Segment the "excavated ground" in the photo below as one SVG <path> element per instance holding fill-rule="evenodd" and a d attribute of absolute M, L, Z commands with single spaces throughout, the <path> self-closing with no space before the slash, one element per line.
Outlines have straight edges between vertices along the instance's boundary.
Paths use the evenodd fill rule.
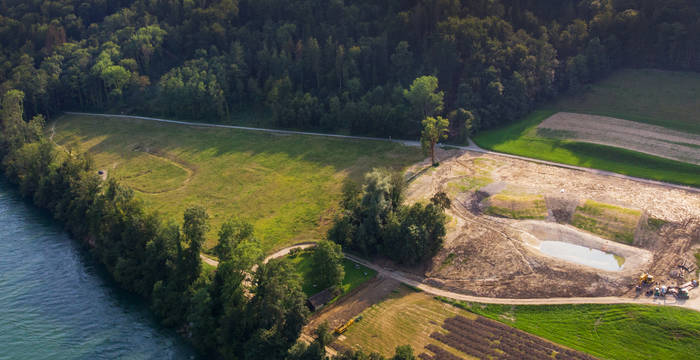
<path fill-rule="evenodd" d="M 683 282 L 695 276 L 695 271 L 682 268 L 679 264 L 694 264 L 692 246 L 700 241 L 700 194 L 637 182 L 492 155 L 453 150 L 440 151 L 441 164 L 415 179 L 409 186 L 408 197 L 411 201 L 425 200 L 438 191 L 446 191 L 452 200 L 448 233 L 443 250 L 424 268 L 413 272 L 427 277 L 431 284 L 450 290 L 472 295 L 516 298 L 635 295 L 634 286 L 639 274 L 644 271 L 652 273 L 660 283 L 671 285 Z M 643 211 L 643 223 L 649 218 L 664 220 L 659 228 L 640 224 L 635 233 L 633 246 L 615 243 L 569 226 L 555 224 L 569 218 L 577 205 L 586 199 Z M 622 271 L 605 271 L 547 256 L 526 243 L 533 238 L 564 241 L 610 251 L 627 259 Z M 480 203 L 487 196 L 504 191 L 512 194 L 543 195 L 547 199 L 548 222 L 515 220 L 484 215 Z M 562 236 L 563 226 L 570 235 Z"/>

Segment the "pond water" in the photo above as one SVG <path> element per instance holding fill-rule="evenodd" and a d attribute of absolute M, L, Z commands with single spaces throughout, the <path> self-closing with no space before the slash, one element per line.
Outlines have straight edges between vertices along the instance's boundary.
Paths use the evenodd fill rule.
<path fill-rule="evenodd" d="M 560 241 L 541 241 L 539 250 L 545 254 L 559 258 L 568 261 L 608 271 L 617 271 L 623 268 L 625 260 L 624 258 L 614 254 L 595 249 Z"/>

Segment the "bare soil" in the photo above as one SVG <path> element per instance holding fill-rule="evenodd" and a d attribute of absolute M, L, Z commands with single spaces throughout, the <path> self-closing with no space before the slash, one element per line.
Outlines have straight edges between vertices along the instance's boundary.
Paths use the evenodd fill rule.
<path fill-rule="evenodd" d="M 637 151 L 689 163 L 700 164 L 700 135 L 686 133 L 652 125 L 610 117 L 560 112 L 543 121 L 538 127 L 538 134 L 547 137 L 563 138 L 626 148 Z"/>
<path fill-rule="evenodd" d="M 398 287 L 400 283 L 393 279 L 381 276 L 377 277 L 365 283 L 349 294 L 344 296 L 335 303 L 329 306 L 323 308 L 313 314 L 308 323 L 303 330 L 303 334 L 312 335 L 315 329 L 324 322 L 327 322 L 331 330 L 345 323 L 359 314 L 366 308 L 384 299 L 394 290 Z"/>
<path fill-rule="evenodd" d="M 448 212 L 451 220 L 443 250 L 424 269 L 412 270 L 417 275 L 427 276 L 429 284 L 447 290 L 478 296 L 521 298 L 634 295 L 634 286 L 639 273 L 649 270 L 661 283 L 672 285 L 686 281 L 695 274 L 678 274 L 678 264 L 693 259 L 691 247 L 700 230 L 700 194 L 627 180 L 487 154 L 451 150 L 440 152 L 441 165 L 413 180 L 408 189 L 409 201 L 423 201 L 436 192 L 451 189 L 452 207 Z M 481 213 L 479 204 L 484 197 L 479 188 L 455 192 L 453 183 L 471 183 L 468 179 L 473 176 L 488 177 L 491 183 L 483 188 L 508 189 L 509 194 L 519 190 L 524 194 L 539 194 L 545 196 L 548 209 L 547 221 L 564 223 L 570 220 L 576 206 L 587 199 L 641 210 L 646 216 L 667 221 L 660 229 L 640 225 L 635 234 L 634 246 L 614 243 L 576 229 L 571 229 L 599 242 L 598 248 L 611 250 L 606 244 L 621 247 L 614 251 L 628 257 L 639 257 L 636 250 L 649 255 L 641 256 L 650 261 L 634 261 L 621 272 L 604 271 L 546 256 L 526 244 L 527 227 L 516 226 L 524 221 L 492 217 Z"/>

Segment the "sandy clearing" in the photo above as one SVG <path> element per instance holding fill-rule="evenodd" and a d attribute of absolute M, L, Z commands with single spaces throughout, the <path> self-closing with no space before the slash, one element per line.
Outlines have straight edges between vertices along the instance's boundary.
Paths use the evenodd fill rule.
<path fill-rule="evenodd" d="M 700 135 L 686 133 L 662 127 L 610 117 L 563 112 L 559 112 L 542 122 L 538 127 L 538 131 L 541 135 L 620 147 L 671 159 L 700 165 Z M 547 135 L 546 130 L 555 131 Z"/>

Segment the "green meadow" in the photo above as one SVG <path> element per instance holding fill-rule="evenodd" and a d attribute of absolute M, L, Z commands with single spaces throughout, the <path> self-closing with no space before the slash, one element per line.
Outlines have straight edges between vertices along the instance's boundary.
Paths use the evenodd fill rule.
<path fill-rule="evenodd" d="M 206 207 L 210 216 L 211 229 L 208 234 L 206 248 L 215 245 L 218 228 L 229 217 L 247 218 L 255 227 L 256 234 L 266 252 L 302 241 L 315 241 L 324 235 L 337 210 L 343 181 L 348 178 L 357 180 L 374 167 L 401 169 L 423 159 L 420 149 L 387 142 L 338 139 L 311 136 L 274 134 L 241 130 L 210 128 L 88 116 L 63 116 L 56 121 L 54 140 L 62 146 L 89 152 L 94 157 L 95 169 L 132 187 L 150 210 L 160 212 L 172 221 L 181 222 L 183 212 L 188 206 L 199 205 Z"/>
<path fill-rule="evenodd" d="M 448 301 L 451 303 L 477 314 L 491 318 L 525 331 L 577 350 L 583 351 L 603 359 L 650 359 L 654 358 L 683 359 L 696 358 L 700 351 L 700 312 L 670 306 L 622 305 L 600 305 L 596 304 L 574 305 L 542 305 L 520 306 L 481 304 Z"/>

